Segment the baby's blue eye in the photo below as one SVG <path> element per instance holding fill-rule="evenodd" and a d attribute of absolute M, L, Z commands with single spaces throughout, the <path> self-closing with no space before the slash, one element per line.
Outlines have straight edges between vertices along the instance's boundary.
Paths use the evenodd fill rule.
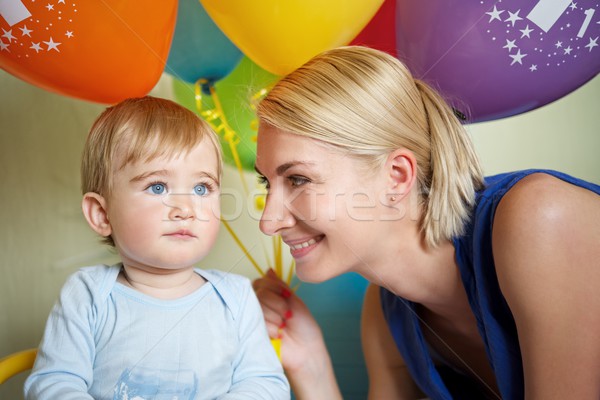
<path fill-rule="evenodd" d="M 155 183 L 155 184 L 150 185 L 148 189 L 154 194 L 160 194 L 164 193 L 165 189 L 165 185 L 160 183 Z"/>
<path fill-rule="evenodd" d="M 202 196 L 206 194 L 207 194 L 208 190 L 206 185 L 204 184 L 199 184 L 195 186 L 194 189 L 195 194 Z"/>

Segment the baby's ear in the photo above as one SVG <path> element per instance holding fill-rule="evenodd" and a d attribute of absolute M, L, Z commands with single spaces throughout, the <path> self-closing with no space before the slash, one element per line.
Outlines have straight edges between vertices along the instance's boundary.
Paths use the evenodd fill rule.
<path fill-rule="evenodd" d="M 107 212 L 106 205 L 106 201 L 104 197 L 94 192 L 89 192 L 84 194 L 82 202 L 82 211 L 90 227 L 101 236 L 106 237 L 110 235 L 112 231 Z"/>

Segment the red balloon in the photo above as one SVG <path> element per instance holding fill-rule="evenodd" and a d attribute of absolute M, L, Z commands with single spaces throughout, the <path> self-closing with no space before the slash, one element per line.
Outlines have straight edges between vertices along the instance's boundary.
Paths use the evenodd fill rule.
<path fill-rule="evenodd" d="M 350 44 L 353 45 L 361 45 L 380 50 L 397 57 L 396 30 L 396 0 L 385 0 L 381 7 L 368 24 Z"/>
<path fill-rule="evenodd" d="M 128 97 L 144 96 L 154 87 L 163 72 L 169 52 L 177 14 L 177 0 L 148 0 L 142 3 L 128 0 L 78 1 L 39 1 L 9 0 L 0 5 L 0 67 L 18 78 L 47 90 L 81 99 L 110 104 L 115 103 Z"/>

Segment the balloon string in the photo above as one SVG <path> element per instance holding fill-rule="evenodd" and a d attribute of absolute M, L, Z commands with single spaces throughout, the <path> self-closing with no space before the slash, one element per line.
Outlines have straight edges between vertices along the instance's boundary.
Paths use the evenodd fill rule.
<path fill-rule="evenodd" d="M 296 261 L 292 260 L 288 269 L 288 274 L 286 280 L 286 282 L 288 286 L 292 284 L 291 283 L 292 280 L 295 267 L 295 262 Z M 297 288 L 297 286 L 295 290 L 294 288 L 294 292 Z"/>
<path fill-rule="evenodd" d="M 200 111 L 202 116 L 206 118 L 209 123 L 218 118 L 221 123 L 217 126 L 211 123 L 211 126 L 219 133 L 223 133 L 223 137 L 228 144 L 237 170 L 238 170 L 245 194 L 248 196 L 249 192 L 246 181 L 243 174 L 243 170 L 237 147 L 240 141 L 238 135 L 230 126 L 223 111 L 220 100 L 216 92 L 214 85 L 208 85 L 207 79 L 201 78 L 195 83 L 195 94 L 196 108 Z M 214 103 L 216 110 L 202 111 L 202 85 L 207 85 Z"/>
<path fill-rule="evenodd" d="M 275 350 L 277 356 L 281 361 L 281 339 L 279 338 L 273 338 L 275 339 L 271 339 L 271 343 Z"/>
<path fill-rule="evenodd" d="M 197 110 L 202 114 L 203 113 L 202 108 L 202 100 L 201 85 L 201 81 L 203 80 L 199 80 L 195 83 L 194 87 L 195 95 L 195 102 Z"/>
<path fill-rule="evenodd" d="M 237 244 L 244 253 L 248 259 L 258 272 L 262 278 L 266 273 L 262 270 L 258 264 L 250 254 L 237 235 L 233 230 L 227 221 L 223 219 L 220 219 Z"/>
<path fill-rule="evenodd" d="M 268 254 L 266 246 L 265 247 L 264 244 L 260 247 L 262 247 L 265 258 L 267 262 L 267 264 L 269 268 L 273 268 L 273 263 L 271 262 L 270 255 Z"/>
<path fill-rule="evenodd" d="M 281 256 L 278 251 L 277 239 L 281 240 L 281 238 L 280 237 L 272 236 L 272 243 L 274 259 L 274 266 L 275 272 L 278 277 L 281 277 Z"/>
<path fill-rule="evenodd" d="M 239 143 L 239 138 L 237 134 L 229 125 L 226 118 L 222 108 L 220 100 L 216 92 L 215 88 L 211 85 L 209 89 L 214 103 L 218 113 L 219 113 L 222 124 L 222 128 L 224 131 L 224 138 L 229 145 L 234 161 L 242 182 L 246 195 L 248 195 L 249 191 L 243 174 L 243 170 L 237 147 Z"/>

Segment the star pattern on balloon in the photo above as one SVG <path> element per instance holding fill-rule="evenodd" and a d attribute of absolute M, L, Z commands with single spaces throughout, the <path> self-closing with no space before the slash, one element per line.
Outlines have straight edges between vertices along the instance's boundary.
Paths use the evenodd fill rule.
<path fill-rule="evenodd" d="M 598 51 L 600 35 L 598 31 L 600 26 L 600 3 L 596 0 L 581 0 L 577 2 L 561 0 L 539 0 L 531 10 L 524 9 L 518 4 L 494 0 L 480 0 L 481 5 L 489 4 L 489 10 L 485 12 L 488 28 L 486 32 L 493 43 L 497 43 L 506 51 L 508 65 L 515 68 L 523 67 L 533 73 L 543 68 L 557 68 L 578 58 L 589 56 L 599 57 Z M 547 40 L 548 33 L 555 33 L 560 30 L 561 40 Z"/>
<path fill-rule="evenodd" d="M 43 7 L 33 14 L 31 12 L 34 8 L 30 6 L 36 0 L 5 0 L 5 2 L 10 3 L 13 9 L 20 12 L 9 15 L 2 14 L 3 18 L 12 25 L 9 30 L 3 28 L 0 37 L 0 52 L 8 52 L 19 58 L 25 58 L 47 54 L 58 54 L 62 51 L 60 46 L 66 46 L 68 42 L 57 40 L 57 36 L 64 37 L 71 42 L 75 36 L 75 31 L 71 26 L 77 15 L 78 2 L 71 2 L 67 3 L 63 0 L 50 1 Z"/>
<path fill-rule="evenodd" d="M 590 52 L 591 52 L 593 48 L 598 46 L 597 40 L 598 42 L 599 37 L 595 37 L 594 39 L 590 38 L 589 41 L 589 43 L 584 47 L 587 48 L 588 48 Z"/>

